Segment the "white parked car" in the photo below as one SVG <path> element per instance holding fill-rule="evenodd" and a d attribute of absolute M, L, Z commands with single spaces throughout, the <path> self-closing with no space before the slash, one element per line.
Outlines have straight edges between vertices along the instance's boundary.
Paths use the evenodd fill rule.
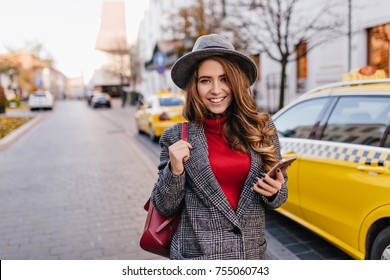
<path fill-rule="evenodd" d="M 30 110 L 41 109 L 47 109 L 52 110 L 54 107 L 54 98 L 52 94 L 48 91 L 36 91 L 32 93 L 31 93 L 29 97 L 28 102 L 30 109 Z"/>

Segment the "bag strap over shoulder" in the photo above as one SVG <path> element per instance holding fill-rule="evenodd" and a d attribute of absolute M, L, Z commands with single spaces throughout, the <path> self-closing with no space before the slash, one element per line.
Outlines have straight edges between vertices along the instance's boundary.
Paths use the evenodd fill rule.
<path fill-rule="evenodd" d="M 187 141 L 188 141 L 188 123 L 186 122 L 182 122 L 181 129 L 181 139 Z"/>

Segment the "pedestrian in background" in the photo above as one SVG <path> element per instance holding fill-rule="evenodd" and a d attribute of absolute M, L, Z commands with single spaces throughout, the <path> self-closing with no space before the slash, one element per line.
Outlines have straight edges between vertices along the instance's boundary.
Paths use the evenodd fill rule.
<path fill-rule="evenodd" d="M 7 102 L 7 98 L 5 92 L 5 90 L 1 83 L 1 79 L 0 81 L 0 114 L 5 114 L 6 110 Z"/>
<path fill-rule="evenodd" d="M 156 208 L 163 216 L 169 217 L 181 211 L 180 224 L 171 244 L 170 259 L 265 259 L 266 246 L 265 231 L 265 208 L 275 209 L 287 200 L 286 174 L 279 171 L 274 179 L 265 174 L 280 158 L 279 141 L 273 122 L 268 114 L 258 112 L 250 87 L 255 82 L 257 75 L 257 65 L 247 56 L 235 50 L 232 44 L 225 38 L 216 34 L 209 34 L 198 38 L 191 52 L 178 59 L 173 66 L 171 74 L 175 84 L 186 92 L 183 115 L 189 122 L 188 130 L 189 138 L 188 142 L 180 139 L 181 124 L 177 124 L 165 130 L 160 139 L 161 150 L 157 181 L 152 192 L 152 201 Z"/>

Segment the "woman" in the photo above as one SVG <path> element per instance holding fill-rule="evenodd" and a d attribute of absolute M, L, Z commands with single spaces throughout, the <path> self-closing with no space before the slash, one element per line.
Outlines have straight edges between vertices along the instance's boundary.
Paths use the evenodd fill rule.
<path fill-rule="evenodd" d="M 278 208 L 287 198 L 286 175 L 279 171 L 274 179 L 265 174 L 280 159 L 279 142 L 272 120 L 267 114 L 259 114 L 249 88 L 257 78 L 257 65 L 247 56 L 235 50 L 232 44 L 221 35 L 212 34 L 203 36 L 196 41 L 192 51 L 178 59 L 172 67 L 171 76 L 176 85 L 187 92 L 183 115 L 189 122 L 188 130 L 189 138 L 188 142 L 180 139 L 181 124 L 175 125 L 164 132 L 160 139 L 161 150 L 158 179 L 152 194 L 152 201 L 156 208 L 163 216 L 170 217 L 181 210 L 181 219 L 179 227 L 171 243 L 170 259 L 264 259 L 266 250 L 265 228 L 265 208 Z"/>

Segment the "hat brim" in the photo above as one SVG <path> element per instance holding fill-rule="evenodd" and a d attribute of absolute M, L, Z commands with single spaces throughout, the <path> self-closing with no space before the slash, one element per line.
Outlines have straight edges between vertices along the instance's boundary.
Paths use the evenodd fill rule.
<path fill-rule="evenodd" d="M 208 48 L 188 53 L 178 59 L 174 64 L 171 69 L 171 77 L 174 83 L 181 89 L 185 90 L 188 80 L 194 69 L 199 62 L 205 59 L 216 56 L 224 57 L 235 61 L 247 76 L 249 80 L 251 85 L 256 81 L 257 77 L 257 67 L 254 61 L 247 56 L 239 52 L 233 50 L 218 48 Z"/>

